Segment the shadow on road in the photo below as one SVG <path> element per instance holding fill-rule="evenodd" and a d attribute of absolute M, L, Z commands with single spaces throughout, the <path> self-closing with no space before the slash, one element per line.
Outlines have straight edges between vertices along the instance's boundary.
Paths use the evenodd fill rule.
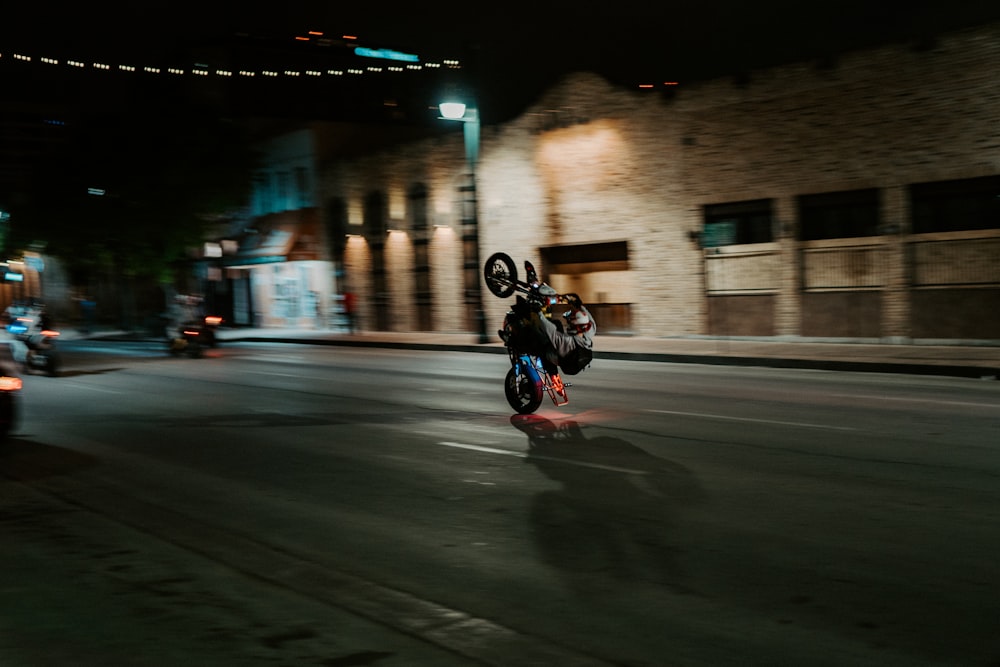
<path fill-rule="evenodd" d="M 678 551 L 675 522 L 677 512 L 700 501 L 703 492 L 692 474 L 682 466 L 657 457 L 620 438 L 605 436 L 589 438 L 576 421 L 553 422 L 537 415 L 513 415 L 510 422 L 529 437 L 528 461 L 563 487 L 538 493 L 532 501 L 531 521 L 544 561 L 570 575 L 573 584 L 585 588 L 592 586 L 595 573 L 619 580 L 656 582 L 678 590 L 682 588 L 676 564 Z"/>
<path fill-rule="evenodd" d="M 89 375 L 97 375 L 119 371 L 125 369 L 122 367 L 113 367 L 111 368 L 106 368 L 86 370 L 82 370 L 60 371 L 57 375 L 57 377 L 73 377 Z"/>
<path fill-rule="evenodd" d="M 75 451 L 36 442 L 25 438 L 10 437 L 0 445 L 0 476 L 21 481 L 30 481 L 70 473 L 83 468 L 96 465 L 98 458 Z"/>

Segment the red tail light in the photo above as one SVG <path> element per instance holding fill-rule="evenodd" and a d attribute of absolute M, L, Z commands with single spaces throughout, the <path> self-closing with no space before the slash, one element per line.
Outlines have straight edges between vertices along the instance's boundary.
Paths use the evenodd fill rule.
<path fill-rule="evenodd" d="M 53 337 L 57 337 L 60 335 L 58 331 L 52 330 L 44 330 L 40 332 L 42 336 Z"/>
<path fill-rule="evenodd" d="M 205 324 L 212 326 L 217 326 L 221 324 L 223 320 L 223 318 L 219 316 L 205 316 Z"/>
<path fill-rule="evenodd" d="M 2 376 L 0 379 L 0 391 L 19 391 L 22 387 L 22 380 L 16 377 Z"/>

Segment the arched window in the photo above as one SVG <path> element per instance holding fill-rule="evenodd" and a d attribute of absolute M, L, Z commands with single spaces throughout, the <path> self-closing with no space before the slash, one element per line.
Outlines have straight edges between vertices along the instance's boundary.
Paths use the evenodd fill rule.
<path fill-rule="evenodd" d="M 390 331 L 390 312 L 391 304 L 385 259 L 385 240 L 387 232 L 387 199 L 382 191 L 373 191 L 365 197 L 363 213 L 363 225 L 365 229 L 371 255 L 371 263 L 372 305 L 374 313 L 374 329 L 378 331 Z"/>
<path fill-rule="evenodd" d="M 413 234 L 414 264 L 414 300 L 417 310 L 417 329 L 423 331 L 433 330 L 433 295 L 431 279 L 431 264 L 429 251 L 428 216 L 428 194 L 426 186 L 422 184 L 414 184 L 407 194 L 409 212 Z"/>

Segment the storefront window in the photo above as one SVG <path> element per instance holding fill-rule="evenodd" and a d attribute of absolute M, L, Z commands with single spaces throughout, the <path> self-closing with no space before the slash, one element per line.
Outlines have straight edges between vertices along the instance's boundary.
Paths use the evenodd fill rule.
<path fill-rule="evenodd" d="M 978 178 L 914 184 L 910 186 L 910 192 L 914 233 L 943 232 L 1000 228 L 1000 175 Z"/>
<path fill-rule="evenodd" d="M 740 244 L 766 243 L 773 241 L 772 222 L 772 200 L 767 199 L 707 205 L 704 208 L 704 226 L 702 236 L 702 247 L 715 247 Z"/>
<path fill-rule="evenodd" d="M 804 195 L 798 196 L 798 209 L 800 225 L 800 239 L 804 241 L 827 239 L 874 236 L 879 234 L 879 202 L 878 189 L 869 189 Z"/>

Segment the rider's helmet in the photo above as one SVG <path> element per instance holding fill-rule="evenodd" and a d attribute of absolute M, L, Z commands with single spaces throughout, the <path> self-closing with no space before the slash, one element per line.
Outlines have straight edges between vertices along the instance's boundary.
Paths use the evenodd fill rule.
<path fill-rule="evenodd" d="M 574 334 L 579 334 L 588 331 L 593 327 L 593 323 L 587 312 L 579 308 L 574 308 L 566 313 L 565 317 L 569 324 L 570 332 Z"/>

